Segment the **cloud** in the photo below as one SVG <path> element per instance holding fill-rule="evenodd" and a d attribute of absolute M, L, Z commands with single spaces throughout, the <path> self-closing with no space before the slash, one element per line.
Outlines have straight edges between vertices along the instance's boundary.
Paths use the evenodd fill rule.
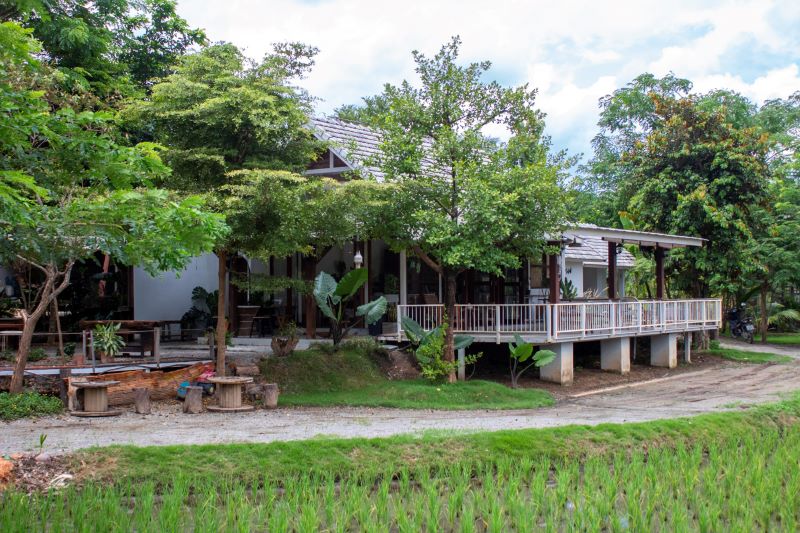
<path fill-rule="evenodd" d="M 314 71 L 304 83 L 309 91 L 322 99 L 317 111 L 327 113 L 339 105 L 358 102 L 362 96 L 378 93 L 386 82 L 396 83 L 413 75 L 412 49 L 432 54 L 456 33 L 463 39 L 462 56 L 465 61 L 491 59 L 502 84 L 528 83 L 539 88 L 538 103 L 547 115 L 547 130 L 558 148 L 568 147 L 572 152 L 590 153 L 589 140 L 596 134 L 597 100 L 647 70 L 660 75 L 671 71 L 693 80 L 699 90 L 725 86 L 758 100 L 789 94 L 800 88 L 798 81 L 800 8 L 795 0 L 735 0 L 689 1 L 621 0 L 610 3 L 569 0 L 557 2 L 498 0 L 489 3 L 477 0 L 407 0 L 401 3 L 382 0 L 226 0 L 182 0 L 178 10 L 191 24 L 205 28 L 212 40 L 227 40 L 245 48 L 247 55 L 260 58 L 274 42 L 292 40 L 315 45 L 321 49 Z"/>

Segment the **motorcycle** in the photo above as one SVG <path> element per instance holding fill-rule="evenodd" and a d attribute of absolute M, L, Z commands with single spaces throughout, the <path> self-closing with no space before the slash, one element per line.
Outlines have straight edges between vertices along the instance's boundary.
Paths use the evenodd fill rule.
<path fill-rule="evenodd" d="M 738 310 L 734 309 L 729 312 L 729 317 L 730 329 L 732 337 L 741 339 L 751 344 L 754 342 L 755 324 L 754 326 L 753 317 L 747 316 L 741 319 L 738 318 Z"/>

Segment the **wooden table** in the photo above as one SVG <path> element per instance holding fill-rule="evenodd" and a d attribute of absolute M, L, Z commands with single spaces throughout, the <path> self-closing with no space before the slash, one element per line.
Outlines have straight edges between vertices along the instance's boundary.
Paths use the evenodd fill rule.
<path fill-rule="evenodd" d="M 254 406 L 242 404 L 242 386 L 253 382 L 253 378 L 245 376 L 223 376 L 221 377 L 212 377 L 206 380 L 217 385 L 217 394 L 219 405 L 206 407 L 210 411 L 231 412 L 248 411 L 253 410 Z"/>
<path fill-rule="evenodd" d="M 116 416 L 121 414 L 122 410 L 108 410 L 108 395 L 107 390 L 109 386 L 119 384 L 119 381 L 110 381 L 73 382 L 73 387 L 83 390 L 83 411 L 74 411 L 70 413 L 74 416 L 89 417 Z"/>

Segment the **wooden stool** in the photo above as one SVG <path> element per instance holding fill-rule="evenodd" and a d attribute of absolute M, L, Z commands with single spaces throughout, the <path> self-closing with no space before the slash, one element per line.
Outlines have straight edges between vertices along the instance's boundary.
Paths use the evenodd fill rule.
<path fill-rule="evenodd" d="M 107 390 L 109 386 L 119 384 L 119 381 L 93 381 L 91 382 L 79 382 L 73 383 L 74 387 L 83 391 L 83 411 L 75 411 L 71 412 L 71 416 L 88 417 L 117 416 L 121 414 L 122 410 L 108 410 L 108 395 Z"/>
<path fill-rule="evenodd" d="M 253 382 L 253 378 L 245 376 L 224 376 L 208 378 L 208 381 L 214 383 L 217 387 L 217 394 L 219 405 L 206 407 L 210 411 L 234 412 L 254 410 L 254 406 L 242 404 L 242 386 Z"/>

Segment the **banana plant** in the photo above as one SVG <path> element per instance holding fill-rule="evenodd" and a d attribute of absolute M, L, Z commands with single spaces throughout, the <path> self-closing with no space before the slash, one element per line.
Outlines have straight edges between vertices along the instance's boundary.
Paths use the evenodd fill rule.
<path fill-rule="evenodd" d="M 412 348 L 416 351 L 418 347 L 427 343 L 438 331 L 442 329 L 442 325 L 436 327 L 429 331 L 427 331 L 418 323 L 410 317 L 404 316 L 400 319 L 404 331 Z M 454 335 L 454 349 L 457 350 L 465 348 L 471 345 L 474 341 L 474 337 L 467 335 Z"/>
<path fill-rule="evenodd" d="M 367 268 L 358 268 L 350 271 L 337 283 L 333 276 L 325 272 L 321 272 L 314 281 L 313 295 L 320 310 L 330 320 L 331 328 L 331 336 L 334 346 L 338 346 L 341 341 L 355 324 L 356 320 L 348 321 L 344 314 L 349 302 L 358 291 L 367 282 L 368 276 Z M 374 324 L 385 314 L 387 307 L 387 300 L 382 296 L 374 300 L 357 307 L 355 313 L 356 318 L 363 317 L 366 325 Z"/>
<path fill-rule="evenodd" d="M 518 381 L 523 373 L 533 366 L 540 367 L 544 366 L 550 363 L 555 359 L 556 355 L 552 350 L 540 350 L 535 353 L 533 351 L 534 345 L 526 342 L 517 334 L 515 334 L 515 341 L 509 343 L 510 361 L 509 360 L 511 374 L 512 388 L 518 388 Z M 520 365 L 532 358 L 531 362 L 520 369 Z"/>

